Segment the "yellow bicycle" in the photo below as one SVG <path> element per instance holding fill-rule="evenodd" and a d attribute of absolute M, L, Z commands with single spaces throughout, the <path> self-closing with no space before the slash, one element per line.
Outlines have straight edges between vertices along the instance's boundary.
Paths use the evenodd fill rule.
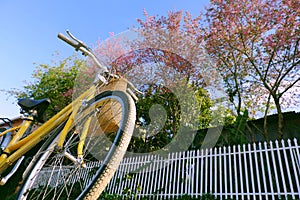
<path fill-rule="evenodd" d="M 1 145 L 0 162 L 1 185 L 6 184 L 16 171 L 22 162 L 25 154 L 42 141 L 41 147 L 35 155 L 23 174 L 23 182 L 18 194 L 18 199 L 97 199 L 112 177 L 123 157 L 130 141 L 135 126 L 136 114 L 134 88 L 127 80 L 109 73 L 108 69 L 102 66 L 97 58 L 90 48 L 67 31 L 69 38 L 60 33 L 58 37 L 93 60 L 100 69 L 100 73 L 94 84 L 70 104 L 34 131 L 30 131 L 33 121 L 40 120 L 43 113 L 49 104 L 48 99 L 38 100 L 23 99 L 18 102 L 25 114 L 24 122 L 19 126 L 10 128 L 0 133 L 0 138 L 3 138 Z"/>

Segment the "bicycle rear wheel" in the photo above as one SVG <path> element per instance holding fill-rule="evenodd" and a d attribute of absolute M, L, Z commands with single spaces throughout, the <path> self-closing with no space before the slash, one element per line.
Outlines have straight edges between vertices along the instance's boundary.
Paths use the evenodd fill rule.
<path fill-rule="evenodd" d="M 134 101 L 128 94 L 120 91 L 107 92 L 100 93 L 93 101 L 89 101 L 77 118 L 74 126 L 68 134 L 62 152 L 55 149 L 59 134 L 43 152 L 33 168 L 25 180 L 23 185 L 19 193 L 19 199 L 97 199 L 108 184 L 122 159 L 125 153 L 131 138 L 135 124 L 136 112 Z M 83 150 L 78 160 L 78 146 L 81 142 Z"/>

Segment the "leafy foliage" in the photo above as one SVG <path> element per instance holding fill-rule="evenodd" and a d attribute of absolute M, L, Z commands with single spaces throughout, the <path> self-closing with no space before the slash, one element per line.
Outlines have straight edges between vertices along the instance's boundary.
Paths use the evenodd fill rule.
<path fill-rule="evenodd" d="M 45 64 L 41 64 L 36 67 L 36 69 L 32 75 L 33 79 L 33 82 L 27 83 L 22 90 L 10 90 L 9 93 L 13 95 L 17 98 L 31 98 L 35 99 L 50 98 L 51 102 L 49 107 L 46 112 L 48 117 L 51 117 L 71 102 L 73 93 L 75 80 L 80 69 L 85 66 L 85 61 L 81 60 L 74 56 L 65 59 L 59 62 L 58 64 L 54 63 L 54 65 Z"/>
<path fill-rule="evenodd" d="M 227 144 L 225 145 L 231 145 L 244 144 L 248 143 L 245 133 L 246 128 L 248 119 L 249 119 L 248 112 L 249 111 L 245 110 L 244 113 L 237 116 L 234 123 L 227 126 L 229 128 L 230 132 L 230 134 L 227 139 Z"/>
<path fill-rule="evenodd" d="M 176 95 L 166 88 L 152 85 L 147 88 L 146 95 L 140 97 L 136 105 L 137 107 L 139 122 L 129 147 L 129 151 L 138 152 L 140 153 L 156 151 L 164 147 L 168 144 L 175 138 L 180 127 L 180 121 L 182 121 L 181 109 L 179 101 Z M 210 126 L 211 117 L 210 108 L 212 104 L 208 94 L 204 89 L 199 88 L 196 94 L 197 102 L 199 110 L 196 110 L 198 114 L 194 116 L 198 122 L 198 128 L 206 128 Z"/>
<path fill-rule="evenodd" d="M 186 194 L 184 194 L 174 197 L 164 197 L 164 199 L 173 200 L 219 200 L 220 198 L 213 196 L 215 195 L 209 194 L 203 194 L 202 196 L 194 197 L 190 195 Z M 129 199 L 135 199 L 135 196 L 130 194 L 130 195 L 122 195 L 108 194 L 107 192 L 103 192 L 99 198 L 99 200 L 108 200 Z M 147 196 L 140 197 L 138 198 L 142 200 L 155 199 L 159 199 L 162 197 L 159 195 L 151 195 Z M 229 199 L 226 200 L 230 200 L 230 197 Z"/>

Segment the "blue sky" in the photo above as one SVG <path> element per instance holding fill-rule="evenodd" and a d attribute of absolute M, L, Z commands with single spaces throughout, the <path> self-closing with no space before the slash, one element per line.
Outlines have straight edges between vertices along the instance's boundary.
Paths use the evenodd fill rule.
<path fill-rule="evenodd" d="M 25 1 L 21 0 L 0 0 L 0 67 L 1 71 L 0 86 L 0 90 L 5 89 L 20 88 L 24 85 L 24 81 L 32 81 L 31 76 L 37 64 L 46 63 L 51 65 L 51 60 L 56 59 L 53 55 L 57 50 L 63 58 L 73 54 L 72 49 L 57 39 L 57 33 L 62 32 L 68 29 L 86 43 L 91 46 L 96 43 L 99 39 L 104 40 L 109 36 L 109 32 L 119 33 L 137 24 L 136 19 L 140 18 L 143 19 L 143 8 L 151 15 L 167 15 L 167 11 L 181 10 L 191 12 L 193 16 L 198 15 L 204 8 L 208 4 L 209 0 L 191 0 L 187 1 L 181 0 L 134 0 L 120 1 L 112 0 L 108 1 L 92 0 L 79 1 L 63 0 L 29 0 Z M 14 98 L 6 95 L 0 91 L 0 117 L 6 117 L 13 118 L 19 116 L 19 109 Z"/>

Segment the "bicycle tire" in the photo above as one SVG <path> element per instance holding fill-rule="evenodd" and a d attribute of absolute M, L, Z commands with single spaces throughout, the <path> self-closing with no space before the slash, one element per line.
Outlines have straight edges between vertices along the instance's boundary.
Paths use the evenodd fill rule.
<path fill-rule="evenodd" d="M 68 134 L 62 152 L 55 149 L 59 134 L 43 152 L 26 178 L 18 195 L 18 199 L 87 199 L 89 200 L 98 198 L 107 185 L 117 169 L 127 149 L 134 129 L 136 114 L 135 104 L 132 98 L 127 94 L 121 91 L 107 91 L 98 95 L 92 100 L 85 105 L 74 126 Z M 78 162 L 70 161 L 70 158 L 66 158 L 65 153 L 73 154 L 77 150 L 78 142 L 81 141 L 80 137 L 82 129 L 87 128 L 84 124 L 88 119 L 90 122 L 85 140 L 83 159 L 85 163 L 78 164 Z M 107 112 L 118 114 L 109 121 L 105 118 Z M 109 127 L 109 124 L 116 124 L 116 130 L 110 127 L 110 131 L 103 126 Z M 107 111 L 108 106 L 111 111 Z M 117 111 L 113 108 L 118 108 Z"/>

